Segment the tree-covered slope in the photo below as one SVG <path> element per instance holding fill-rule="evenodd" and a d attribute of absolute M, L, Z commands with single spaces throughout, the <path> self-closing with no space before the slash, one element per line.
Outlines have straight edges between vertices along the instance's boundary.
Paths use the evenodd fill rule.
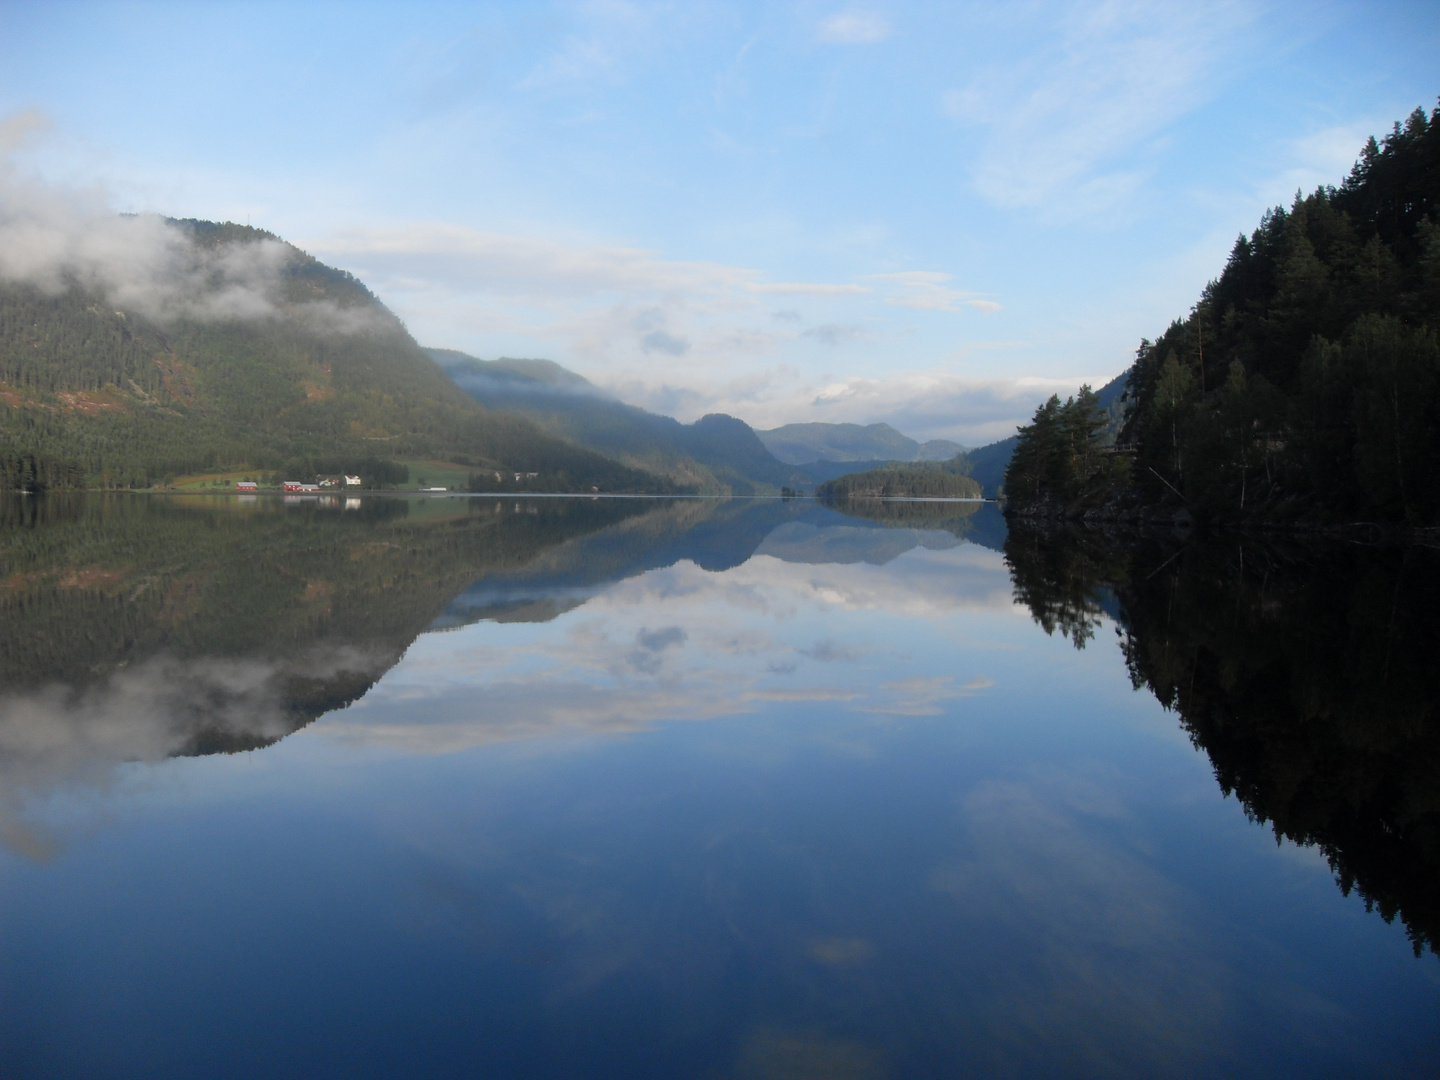
<path fill-rule="evenodd" d="M 944 463 L 913 463 L 893 465 L 845 475 L 825 482 L 817 487 L 815 494 L 821 500 L 838 503 L 853 499 L 896 498 L 954 498 L 979 499 L 983 494 L 981 485 L 968 474 L 968 463 L 962 455 Z"/>
<path fill-rule="evenodd" d="M 997 497 L 1005 488 L 1006 476 L 1020 439 L 1018 435 L 966 451 L 965 456 L 970 466 L 970 473 L 981 485 L 987 497 Z M 1097 448 L 1107 448 L 1113 445 L 1126 416 L 1125 393 L 1129 372 L 1125 371 L 1093 393 L 1093 401 L 1098 423 L 1093 427 Z M 1060 407 L 1059 396 L 1053 396 L 1037 413 L 1037 417 L 1043 417 L 1049 409 Z"/>
<path fill-rule="evenodd" d="M 1440 518 L 1440 338 L 1440 113 L 1418 109 L 1381 142 L 1368 141 L 1348 178 L 1338 188 L 1324 187 L 1266 215 L 1252 235 L 1239 237 L 1220 276 L 1208 285 L 1193 310 L 1153 342 L 1143 341 L 1130 377 L 1133 410 L 1121 439 L 1135 446 L 1134 486 L 1141 499 L 1182 501 L 1210 516 L 1385 521 L 1433 526 Z"/>
<path fill-rule="evenodd" d="M 522 418 L 489 412 L 462 393 L 364 284 L 258 229 L 184 220 L 163 225 L 165 246 L 147 262 L 137 252 L 134 276 L 144 287 L 120 289 L 78 269 L 44 279 L 0 281 L 0 487 L 83 486 L 148 486 L 182 473 L 249 467 L 258 472 L 355 469 L 366 459 L 441 458 L 461 464 L 535 471 L 584 487 L 654 490 L 657 479 L 547 436 Z"/>

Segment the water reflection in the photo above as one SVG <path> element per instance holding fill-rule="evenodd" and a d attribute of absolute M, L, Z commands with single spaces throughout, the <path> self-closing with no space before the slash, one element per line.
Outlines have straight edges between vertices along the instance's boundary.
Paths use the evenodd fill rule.
<path fill-rule="evenodd" d="M 1013 534 L 990 506 L 876 504 L 845 515 L 801 500 L 365 500 L 359 508 L 222 500 L 126 499 L 11 503 L 0 537 L 5 643 L 0 729 L 8 849 L 0 857 L 0 1058 L 15 1075 L 218 1076 L 514 1075 L 572 1077 L 1427 1075 L 1435 1054 L 1436 967 L 1413 962 L 1402 936 L 1339 895 L 1319 857 L 1269 840 L 1218 798 L 1208 765 L 1155 700 L 1169 701 L 1248 806 L 1320 812 L 1330 777 L 1408 790 L 1389 824 L 1425 819 L 1423 702 L 1416 681 L 1430 632 L 1414 597 L 1373 613 L 1361 595 L 1397 584 L 1353 553 L 1314 572 L 1355 585 L 1346 603 L 1306 596 L 1307 553 Z M 1253 705 L 1352 661 L 1302 725 Z M 1410 722 L 1353 731 L 1324 719 L 1337 709 L 1358 725 L 1366 679 Z M 1378 904 L 1383 883 L 1337 831 L 1328 843 Z M 1416 926 L 1426 893 L 1418 876 L 1396 891 L 1396 911 Z M 1381 775 L 1374 762 L 1414 751 L 1417 772 Z M 104 790 L 81 828 L 70 794 Z M 1431 583 L 1394 552 L 1416 597 Z M 1359 745 L 1346 775 L 1329 745 Z M 1402 829 L 1395 860 L 1419 850 Z M 1108 644 L 1118 616 L 1127 653 Z"/>
<path fill-rule="evenodd" d="M 1175 712 L 1194 745 L 1208 754 L 1222 792 L 1237 797 L 1252 820 L 1270 825 L 1277 837 L 1320 849 L 1346 895 L 1353 889 L 1388 921 L 1399 915 L 1417 952 L 1440 947 L 1440 709 L 1434 683 L 1440 636 L 1434 601 L 1440 594 L 1440 552 L 1422 545 L 1368 546 L 1322 540 L 1301 544 L 1274 539 L 1115 536 L 1084 529 L 1049 531 L 1013 530 L 1004 548 L 1020 597 L 1047 632 L 1060 631 L 1081 648 L 1092 638 L 1106 610 L 1118 615 L 1131 679 Z"/>
<path fill-rule="evenodd" d="M 423 633 L 484 621 L 547 622 L 650 570 L 672 570 L 644 587 L 657 593 L 644 601 L 660 611 L 660 594 L 691 595 L 710 586 L 708 574 L 741 566 L 762 550 L 755 581 L 725 587 L 763 595 L 775 562 L 883 564 L 916 547 L 954 547 L 964 522 L 950 532 L 839 526 L 840 516 L 808 502 L 701 500 L 327 499 L 60 497 L 0 500 L 0 830 L 15 845 L 38 843 L 15 823 L 18 805 L 29 794 L 75 780 L 100 781 L 115 763 L 259 748 L 363 697 Z M 437 691 L 449 684 L 444 672 L 434 674 L 422 713 L 447 715 L 445 742 L 486 742 L 567 725 L 626 729 L 660 717 L 717 715 L 746 710 L 753 684 L 716 681 L 713 694 L 695 692 L 713 673 L 679 671 L 679 656 L 756 652 L 763 644 L 715 641 L 702 632 L 688 655 L 677 627 L 603 627 L 591 619 L 563 645 L 529 655 L 527 677 L 495 681 L 465 708 Z M 585 672 L 647 678 L 655 685 L 597 687 Z M 812 584 L 814 589 L 856 589 L 837 582 Z M 679 691 L 676 680 L 694 677 L 698 684 Z"/>

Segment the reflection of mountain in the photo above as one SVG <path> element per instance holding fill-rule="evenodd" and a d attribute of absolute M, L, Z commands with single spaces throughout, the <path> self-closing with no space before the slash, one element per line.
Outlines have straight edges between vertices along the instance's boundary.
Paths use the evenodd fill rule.
<path fill-rule="evenodd" d="M 952 546 L 973 533 L 985 535 L 1004 529 L 1003 517 L 991 506 L 988 513 L 975 514 L 979 504 L 969 504 L 959 517 L 953 503 L 946 515 L 897 516 L 893 521 L 857 524 L 855 519 L 808 500 L 770 500 L 662 500 L 643 513 L 548 548 L 523 566 L 498 569 L 477 579 L 448 605 L 433 628 L 449 628 L 482 619 L 501 621 L 545 621 L 577 606 L 615 581 L 687 560 L 710 572 L 731 569 L 759 553 L 795 563 L 869 563 L 880 566 L 916 546 L 938 549 Z"/>
<path fill-rule="evenodd" d="M 397 661 L 420 633 L 477 621 L 541 621 L 554 618 L 622 579 L 687 560 L 710 572 L 736 567 L 759 551 L 787 561 L 883 563 L 916 546 L 947 547 L 958 543 L 958 532 L 862 523 L 806 500 L 378 499 L 239 500 L 226 497 L 57 496 L 39 500 L 13 497 L 0 504 L 0 783 L 13 787 L 59 780 L 95 764 L 260 747 L 363 695 Z"/>
<path fill-rule="evenodd" d="M 850 525 L 820 525 L 797 521 L 780 526 L 768 535 L 755 553 L 776 557 L 786 562 L 810 564 L 851 564 L 864 562 L 874 565 L 883 565 L 917 546 L 933 550 L 943 550 L 960 545 L 961 540 L 944 530 L 880 529 Z"/>
<path fill-rule="evenodd" d="M 1059 628 L 1081 645 L 1090 637 L 1110 586 L 1114 587 L 1131 676 L 1177 713 L 1195 745 L 1208 753 L 1223 791 L 1237 796 L 1253 820 L 1270 823 L 1277 835 L 1322 850 L 1344 891 L 1354 889 L 1387 920 L 1400 916 L 1416 948 L 1440 951 L 1440 710 L 1434 688 L 1435 657 L 1440 654 L 1440 624 L 1432 599 L 1440 593 L 1440 553 L 1422 548 L 1366 548 L 1326 544 L 1284 547 L 1230 539 L 1173 547 L 1153 542 L 1122 545 L 1085 532 L 1056 538 L 1016 529 L 1005 547 L 1018 594 L 1047 629 Z"/>
<path fill-rule="evenodd" d="M 934 530 L 944 530 L 961 539 L 998 551 L 1004 548 L 1008 526 L 996 505 L 977 502 L 961 502 L 866 498 L 837 500 L 832 507 L 850 519 L 858 518 L 887 528 Z"/>
<path fill-rule="evenodd" d="M 279 500 L 177 499 L 133 497 L 7 499 L 0 511 L 0 755 L 64 773 L 66 748 L 116 759 L 240 749 L 263 745 L 362 695 L 477 573 L 524 563 L 548 546 L 641 512 L 645 504 L 615 500 L 553 501 L 543 519 L 495 503 L 380 500 L 283 504 Z M 45 767 L 29 751 L 53 745 L 60 756 Z"/>

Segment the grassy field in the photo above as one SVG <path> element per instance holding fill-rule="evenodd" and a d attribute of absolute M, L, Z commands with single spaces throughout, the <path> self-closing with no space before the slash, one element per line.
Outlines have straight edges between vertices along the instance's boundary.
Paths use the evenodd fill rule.
<path fill-rule="evenodd" d="M 186 491 L 233 490 L 235 483 L 240 480 L 260 480 L 262 474 L 256 470 L 242 470 L 219 473 L 199 474 L 176 478 L 169 487 L 170 490 Z"/>
<path fill-rule="evenodd" d="M 410 473 L 409 489 L 432 486 L 449 488 L 458 491 L 466 491 L 472 468 L 434 460 L 403 460 L 402 464 L 408 466 Z"/>

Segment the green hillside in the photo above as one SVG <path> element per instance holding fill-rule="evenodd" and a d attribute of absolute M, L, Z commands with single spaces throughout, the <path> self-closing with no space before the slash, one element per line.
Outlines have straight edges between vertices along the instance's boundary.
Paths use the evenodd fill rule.
<path fill-rule="evenodd" d="M 461 466 L 537 472 L 541 488 L 662 491 L 672 484 L 545 435 L 524 419 L 488 411 L 462 392 L 414 341 L 401 322 L 352 275 L 327 266 L 258 228 L 196 221 L 174 221 L 191 261 L 187 276 L 169 284 L 168 303 L 121 306 L 74 279 L 59 295 L 20 282 L 0 284 L 0 487 L 150 487 L 184 474 L 243 469 L 307 479 L 316 472 L 368 472 L 368 480 L 394 478 L 395 462 L 411 459 L 445 460 Z"/>

